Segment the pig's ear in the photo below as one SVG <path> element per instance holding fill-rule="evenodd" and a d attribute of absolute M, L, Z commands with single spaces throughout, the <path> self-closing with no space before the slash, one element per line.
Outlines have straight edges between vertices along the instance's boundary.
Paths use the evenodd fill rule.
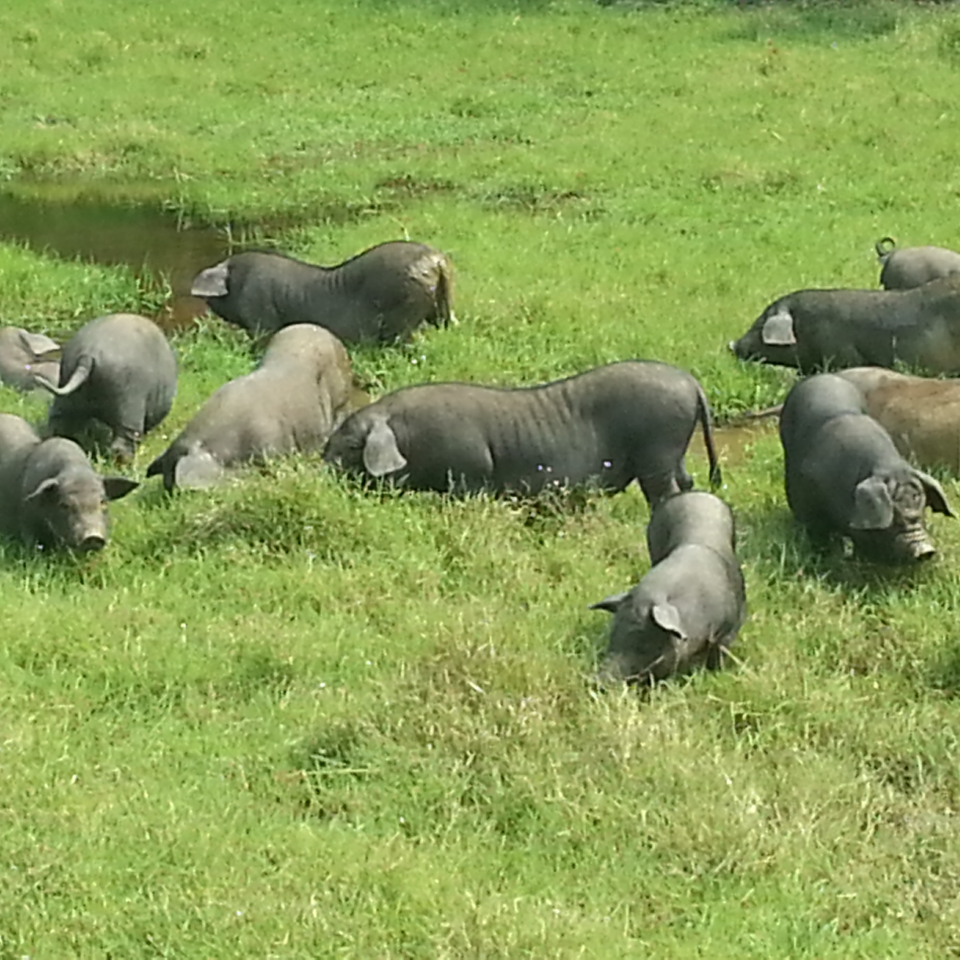
<path fill-rule="evenodd" d="M 371 476 L 378 478 L 396 472 L 407 465 L 407 461 L 400 451 L 397 442 L 395 434 L 385 420 L 379 419 L 367 435 L 362 454 L 364 467 Z"/>
<path fill-rule="evenodd" d="M 880 477 L 872 476 L 862 481 L 855 487 L 853 513 L 849 525 L 851 529 L 862 530 L 876 530 L 890 528 L 894 518 L 894 507 L 890 492 L 885 482 Z"/>
<path fill-rule="evenodd" d="M 124 497 L 139 486 L 138 482 L 125 477 L 115 476 L 104 476 L 102 480 L 107 500 L 112 501 Z"/>
<path fill-rule="evenodd" d="M 626 600 L 629 595 L 629 591 L 625 591 L 614 595 L 610 595 L 595 603 L 590 605 L 589 609 L 603 610 L 607 612 L 615 614 L 619 608 Z"/>
<path fill-rule="evenodd" d="M 952 517 L 956 517 L 947 500 L 945 493 L 937 480 L 925 472 L 917 470 L 915 474 L 923 486 L 926 500 L 931 510 Z"/>
<path fill-rule="evenodd" d="M 224 467 L 207 451 L 198 451 L 180 458 L 177 462 L 174 471 L 175 486 L 187 489 L 205 489 L 215 485 L 224 478 Z"/>
<path fill-rule="evenodd" d="M 228 287 L 229 269 L 227 260 L 204 270 L 194 278 L 190 291 L 191 295 L 202 298 L 209 297 L 222 297 L 228 295 Z"/>
<path fill-rule="evenodd" d="M 650 612 L 651 619 L 662 629 L 674 635 L 681 640 L 686 639 L 686 634 L 681 624 L 679 612 L 674 605 L 666 602 L 654 604 Z"/>
<path fill-rule="evenodd" d="M 24 497 L 24 501 L 31 501 L 50 496 L 58 490 L 59 486 L 59 481 L 55 478 L 47 478 L 39 483 L 36 488 Z"/>
<path fill-rule="evenodd" d="M 763 324 L 761 332 L 761 340 L 764 345 L 787 346 L 795 346 L 797 342 L 795 336 L 793 318 L 787 310 L 781 309 L 767 318 Z"/>
<path fill-rule="evenodd" d="M 19 337 L 22 344 L 35 358 L 39 359 L 51 355 L 60 351 L 60 345 L 45 335 L 31 332 L 24 330 L 20 330 Z"/>

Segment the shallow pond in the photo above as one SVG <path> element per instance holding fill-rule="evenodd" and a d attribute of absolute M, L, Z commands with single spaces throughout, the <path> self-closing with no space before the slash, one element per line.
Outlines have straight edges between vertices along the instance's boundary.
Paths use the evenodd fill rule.
<path fill-rule="evenodd" d="M 103 201 L 79 199 L 59 200 L 52 198 L 30 199 L 0 193 L 0 240 L 23 242 L 36 252 L 109 265 L 126 265 L 139 275 L 167 279 L 173 294 L 158 320 L 168 329 L 180 328 L 207 309 L 203 302 L 189 295 L 191 281 L 200 270 L 224 258 L 231 250 L 228 230 L 198 225 L 165 210 L 158 204 L 120 204 Z"/>

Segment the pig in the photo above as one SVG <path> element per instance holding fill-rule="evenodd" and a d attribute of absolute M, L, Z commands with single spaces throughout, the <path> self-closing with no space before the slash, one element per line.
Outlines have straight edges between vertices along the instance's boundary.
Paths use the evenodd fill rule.
<path fill-rule="evenodd" d="M 769 304 L 742 338 L 728 345 L 738 358 L 762 360 L 769 363 L 795 367 L 808 374 L 826 369 L 870 365 L 891 368 L 897 361 L 936 374 L 960 373 L 960 273 L 907 290 L 800 290 L 782 297 Z"/>
<path fill-rule="evenodd" d="M 338 265 L 329 267 L 311 264 L 274 252 L 244 251 L 200 272 L 192 283 L 191 294 L 203 299 L 217 316 L 246 330 L 252 337 L 272 333 L 284 326 L 308 322 L 325 326 L 345 343 L 389 343 L 408 339 L 413 330 L 425 322 L 440 326 L 455 322 L 451 308 L 452 282 L 450 260 L 444 253 L 423 244 L 407 241 L 390 241 L 374 246 Z"/>
<path fill-rule="evenodd" d="M 136 481 L 117 476 L 100 477 L 93 469 L 83 450 L 70 439 L 55 437 L 42 440 L 26 421 L 16 415 L 0 414 L 0 532 L 34 547 L 51 548 L 64 547 L 83 552 L 101 550 L 108 541 L 107 502 L 124 497 L 139 485 Z"/>
<path fill-rule="evenodd" d="M 330 435 L 353 408 L 357 395 L 347 354 L 343 344 L 325 328 L 309 324 L 296 324 L 282 329 L 272 337 L 258 369 L 223 385 L 211 396 L 162 455 L 158 456 L 147 469 L 146 476 L 162 475 L 166 491 L 175 487 L 202 488 L 217 483 L 231 466 L 297 452 L 322 451 Z"/>
<path fill-rule="evenodd" d="M 603 687 L 616 683 L 647 683 L 690 672 L 696 667 L 719 668 L 745 621 L 747 613 L 745 582 L 735 551 L 735 523 L 728 505 L 711 493 L 690 490 L 667 498 L 655 505 L 646 534 L 652 567 L 630 591 L 609 596 L 591 606 L 614 614 L 608 648 L 598 674 L 597 681 Z"/>
<path fill-rule="evenodd" d="M 89 429 L 96 421 L 105 425 L 111 432 L 110 452 L 123 461 L 132 458 L 143 436 L 159 424 L 170 411 L 176 391 L 177 367 L 174 354 L 162 331 L 152 320 L 138 315 L 121 313 L 102 316 L 86 323 L 64 346 L 58 385 L 38 374 L 36 381 L 55 395 L 48 414 L 47 430 L 50 434 L 64 436 L 87 443 Z"/>
<path fill-rule="evenodd" d="M 523 388 L 501 388 L 454 382 L 416 385 L 397 390 L 349 416 L 332 435 L 323 454 L 324 460 L 349 473 L 418 490 L 463 493 L 487 492 L 535 495 L 544 490 L 590 483 L 610 492 L 619 492 L 636 480 L 649 503 L 694 485 L 684 465 L 685 452 L 697 424 L 701 424 L 710 465 L 710 481 L 718 487 L 723 479 L 713 443 L 711 410 L 700 383 L 688 372 L 658 361 L 631 360 L 608 364 L 565 379 Z"/>
<path fill-rule="evenodd" d="M 960 381 L 913 376 L 876 367 L 857 367 L 836 372 L 859 389 L 864 410 L 885 428 L 902 456 L 923 468 L 945 467 L 955 474 L 960 474 Z"/>
<path fill-rule="evenodd" d="M 836 374 L 820 374 L 797 383 L 785 399 L 780 419 L 780 435 L 784 453 L 784 476 L 787 501 L 797 520 L 804 524 L 814 539 L 822 542 L 832 535 L 850 537 L 857 553 L 865 559 L 890 563 L 908 563 L 932 557 L 936 551 L 924 528 L 924 507 L 951 517 L 955 516 L 939 483 L 931 476 L 910 465 L 897 450 L 888 432 L 864 411 L 861 393 L 854 384 Z"/>
<path fill-rule="evenodd" d="M 945 248 L 934 246 L 909 247 L 897 250 L 895 242 L 892 237 L 885 237 L 876 243 L 876 252 L 881 265 L 880 284 L 884 289 L 910 289 L 940 278 L 960 272 L 960 254 Z"/>

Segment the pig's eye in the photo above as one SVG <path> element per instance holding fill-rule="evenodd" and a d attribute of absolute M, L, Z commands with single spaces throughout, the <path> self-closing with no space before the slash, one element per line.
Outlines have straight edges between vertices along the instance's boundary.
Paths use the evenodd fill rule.
<path fill-rule="evenodd" d="M 912 484 L 903 484 L 898 490 L 896 499 L 901 508 L 909 510 L 917 510 L 921 509 L 923 502 L 922 490 Z"/>

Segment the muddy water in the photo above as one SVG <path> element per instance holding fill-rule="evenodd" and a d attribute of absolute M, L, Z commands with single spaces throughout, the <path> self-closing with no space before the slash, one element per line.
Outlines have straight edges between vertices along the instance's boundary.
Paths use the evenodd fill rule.
<path fill-rule="evenodd" d="M 158 319 L 168 329 L 182 327 L 207 309 L 203 302 L 189 295 L 190 284 L 196 273 L 224 258 L 230 252 L 228 231 L 205 226 L 199 226 L 166 211 L 157 203 L 142 205 L 120 205 L 100 201 L 40 199 L 27 199 L 0 193 L 0 240 L 24 242 L 35 251 L 66 258 L 111 265 L 127 265 L 138 275 L 167 279 L 174 293 Z"/>
<path fill-rule="evenodd" d="M 749 458 L 753 444 L 766 437 L 776 437 L 778 429 L 778 419 L 774 417 L 745 426 L 724 426 L 714 427 L 713 432 L 714 443 L 721 466 L 737 466 Z M 706 461 L 706 452 L 702 437 L 702 433 L 698 428 L 690 445 L 690 453 Z"/>

